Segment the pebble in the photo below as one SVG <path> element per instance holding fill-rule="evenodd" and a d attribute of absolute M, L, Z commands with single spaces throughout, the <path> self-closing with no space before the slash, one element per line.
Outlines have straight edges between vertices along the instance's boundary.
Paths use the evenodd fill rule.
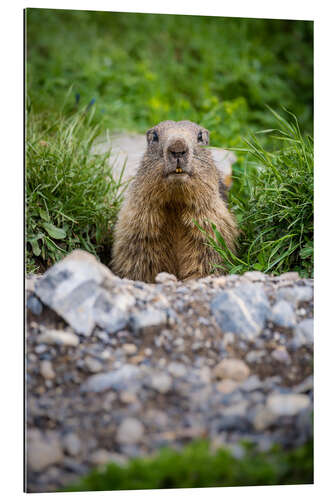
<path fill-rule="evenodd" d="M 309 286 L 302 286 L 294 287 L 286 287 L 279 290 L 277 295 L 278 299 L 282 299 L 294 305 L 295 307 L 299 305 L 299 303 L 311 301 L 313 297 L 313 288 Z"/>
<path fill-rule="evenodd" d="M 276 325 L 285 328 L 292 328 L 296 323 L 296 318 L 293 309 L 289 303 L 284 300 L 280 300 L 275 304 L 273 308 L 269 319 Z"/>
<path fill-rule="evenodd" d="M 96 373 L 100 372 L 103 368 L 103 364 L 98 360 L 92 357 L 86 357 L 84 361 L 84 364 L 87 370 L 92 373 Z"/>
<path fill-rule="evenodd" d="M 65 331 L 59 330 L 46 330 L 45 332 L 40 334 L 37 338 L 37 342 L 40 343 L 63 346 L 76 346 L 79 344 L 79 340 L 78 336 L 73 333 Z"/>
<path fill-rule="evenodd" d="M 43 377 L 48 380 L 49 379 L 54 379 L 56 375 L 53 368 L 52 362 L 48 360 L 42 360 L 40 364 L 40 372 Z"/>
<path fill-rule="evenodd" d="M 171 274 L 164 272 L 160 272 L 162 273 L 157 274 L 155 278 L 155 282 L 158 283 L 163 284 L 173 282 L 177 282 L 177 277 L 172 274 Z"/>
<path fill-rule="evenodd" d="M 270 412 L 274 415 L 283 416 L 293 416 L 297 414 L 310 406 L 310 401 L 309 397 L 303 394 L 294 394 L 272 394 L 268 396 L 267 403 L 267 407 Z"/>
<path fill-rule="evenodd" d="M 165 312 L 157 309 L 149 308 L 144 311 L 135 313 L 131 318 L 130 323 L 134 331 L 134 332 L 138 332 L 146 328 L 165 325 L 167 322 L 167 317 Z"/>
<path fill-rule="evenodd" d="M 218 294 L 211 304 L 211 310 L 222 332 L 232 332 L 247 340 L 252 340 L 258 336 L 264 327 L 267 318 L 270 312 L 270 305 L 261 284 L 256 284 L 251 283 L 238 286 L 230 290 L 226 290 Z"/>
<path fill-rule="evenodd" d="M 26 305 L 29 310 L 34 314 L 38 316 L 43 312 L 43 306 L 41 302 L 36 296 L 31 294 L 28 298 L 27 301 Z"/>
<path fill-rule="evenodd" d="M 124 365 L 120 368 L 109 372 L 98 374 L 93 375 L 88 378 L 81 386 L 81 392 L 94 392 L 96 393 L 111 389 L 120 390 L 125 389 L 130 386 L 131 382 L 137 379 L 140 370 L 138 367 L 131 365 Z"/>
<path fill-rule="evenodd" d="M 244 380 L 249 376 L 250 372 L 248 367 L 242 360 L 236 359 L 223 359 L 219 364 L 214 367 L 213 373 L 216 378 L 225 379 L 230 379 L 235 381 L 240 382 Z"/>
<path fill-rule="evenodd" d="M 290 364 L 291 362 L 291 358 L 288 352 L 285 347 L 281 346 L 271 352 L 271 357 L 277 361 L 281 363 Z"/>
<path fill-rule="evenodd" d="M 314 339 L 314 323 L 313 319 L 308 318 L 303 320 L 296 326 L 295 331 L 295 335 L 298 340 L 303 344 L 309 343 L 313 343 Z"/>
<path fill-rule="evenodd" d="M 232 392 L 239 386 L 239 383 L 234 380 L 228 379 L 224 379 L 224 380 L 218 383 L 217 386 L 217 390 L 222 393 L 227 394 L 231 393 Z"/>
<path fill-rule="evenodd" d="M 172 386 L 172 381 L 171 377 L 166 374 L 162 372 L 161 373 L 157 373 L 153 375 L 151 381 L 151 385 L 154 389 L 163 394 L 167 393 L 171 388 Z"/>
<path fill-rule="evenodd" d="M 129 343 L 125 343 L 127 344 L 123 344 L 122 348 L 125 353 L 129 355 L 135 354 L 137 352 L 137 348 L 135 344 Z"/>
<path fill-rule="evenodd" d="M 139 420 L 134 418 L 128 417 L 123 420 L 120 425 L 117 431 L 116 437 L 117 441 L 121 444 L 135 444 L 139 442 L 143 437 L 144 432 L 144 428 L 142 424 Z"/>
<path fill-rule="evenodd" d="M 185 366 L 183 364 L 176 362 L 172 362 L 168 365 L 168 369 L 169 373 L 175 377 L 183 377 L 185 376 L 187 371 Z"/>
<path fill-rule="evenodd" d="M 81 448 L 81 443 L 80 439 L 77 434 L 73 433 L 69 433 L 64 436 L 63 441 L 63 445 L 64 449 L 68 454 L 72 456 L 76 456 L 80 454 Z"/>
<path fill-rule="evenodd" d="M 63 452 L 58 435 L 53 431 L 48 431 L 48 433 L 43 436 L 39 433 L 34 434 L 30 440 L 29 437 L 29 429 L 28 432 L 27 461 L 29 469 L 35 472 L 39 472 L 53 464 L 61 463 L 63 459 Z"/>

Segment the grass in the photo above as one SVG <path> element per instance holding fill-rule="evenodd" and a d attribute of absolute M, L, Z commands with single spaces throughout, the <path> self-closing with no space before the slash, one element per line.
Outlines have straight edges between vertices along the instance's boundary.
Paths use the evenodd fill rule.
<path fill-rule="evenodd" d="M 121 189 L 107 172 L 106 158 L 88 155 L 94 137 L 107 129 L 143 132 L 153 124 L 166 119 L 187 119 L 196 121 L 211 130 L 211 145 L 237 149 L 238 162 L 234 166 L 234 182 L 230 195 L 230 204 L 236 215 L 242 230 L 237 258 L 227 253 L 219 234 L 211 243 L 227 260 L 227 272 L 239 272 L 254 269 L 275 273 L 298 269 L 302 275 L 311 276 L 313 271 L 313 152 L 311 139 L 313 106 L 313 22 L 169 15 L 71 11 L 43 9 L 27 9 L 27 103 L 29 110 L 27 122 L 27 254 L 28 270 L 43 270 L 75 247 L 80 247 L 98 255 L 106 263 L 111 250 L 113 225 L 121 197 Z M 298 123 L 291 115 L 288 122 L 277 116 L 279 131 L 258 135 L 256 131 L 275 127 L 274 118 L 265 105 L 279 112 L 282 104 L 298 117 Z"/>
<path fill-rule="evenodd" d="M 238 256 L 229 251 L 216 227 L 212 225 L 215 238 L 208 236 L 208 243 L 220 254 L 224 261 L 223 269 L 230 273 L 242 273 L 246 271 L 257 270 L 268 273 L 277 274 L 291 270 L 298 271 L 301 276 L 313 277 L 313 218 L 314 210 L 313 187 L 313 142 L 310 136 L 303 137 L 297 119 L 293 114 L 286 112 L 286 118 L 272 110 L 279 128 L 260 132 L 269 136 L 272 142 L 277 143 L 277 148 L 270 151 L 264 148 L 260 140 L 260 133 L 252 135 L 245 140 L 246 148 L 236 150 L 248 154 L 248 161 L 243 163 L 244 171 L 236 167 L 234 173 L 235 185 L 231 193 L 231 204 L 236 215 L 242 232 L 239 243 Z"/>
<path fill-rule="evenodd" d="M 245 486 L 309 484 L 313 483 L 313 445 L 311 441 L 296 450 L 284 451 L 276 447 L 267 452 L 257 452 L 250 446 L 244 446 L 244 456 L 239 459 L 234 458 L 227 449 L 221 448 L 215 453 L 209 452 L 209 444 L 205 441 L 196 441 L 186 446 L 180 452 L 169 448 L 162 449 L 155 457 L 139 459 L 132 459 L 126 467 L 111 463 L 101 469 L 95 469 L 76 483 L 67 488 L 66 491 L 85 491 L 182 488 L 233 486 Z"/>
<path fill-rule="evenodd" d="M 101 155 L 91 155 L 91 147 L 100 130 L 98 126 L 92 126 L 93 111 L 82 110 L 71 116 L 36 114 L 30 109 L 27 118 L 26 157 L 26 212 L 27 272 L 41 271 L 58 260 L 69 252 L 76 248 L 82 248 L 109 261 L 111 256 L 112 229 L 121 199 L 124 187 L 113 179 L 111 169 L 107 162 L 108 153 Z"/>

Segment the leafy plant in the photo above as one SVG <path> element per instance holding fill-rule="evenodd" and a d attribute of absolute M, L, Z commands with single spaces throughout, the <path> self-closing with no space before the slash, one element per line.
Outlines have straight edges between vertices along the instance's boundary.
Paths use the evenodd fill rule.
<path fill-rule="evenodd" d="M 89 112 L 84 110 L 68 116 L 60 115 L 36 115 L 30 110 L 27 119 L 26 158 L 26 207 L 27 270 L 31 272 L 47 267 L 75 248 L 82 248 L 96 255 L 105 253 L 105 258 L 110 259 L 110 251 L 112 227 L 121 199 L 124 186 L 114 181 L 111 169 L 107 161 L 108 153 L 101 155 L 92 155 L 92 145 L 100 130 L 99 126 L 92 126 L 93 109 Z"/>
<path fill-rule="evenodd" d="M 196 441 L 184 447 L 180 452 L 170 448 L 162 449 L 155 457 L 131 459 L 127 466 L 120 466 L 114 463 L 110 463 L 101 469 L 94 469 L 77 483 L 70 486 L 66 491 L 90 491 L 115 490 L 182 488 L 232 486 L 248 486 L 294 484 L 308 484 L 313 482 L 313 446 L 312 441 L 295 450 L 284 451 L 277 447 L 267 452 L 259 452 L 249 445 L 244 445 L 244 456 L 238 460 L 232 456 L 228 449 L 222 447 L 215 453 L 210 452 L 208 441 Z"/>
<path fill-rule="evenodd" d="M 310 136 L 302 136 L 296 116 L 286 110 L 288 119 L 270 109 L 278 123 L 279 128 L 266 130 L 250 135 L 250 139 L 243 139 L 248 147 L 234 149 L 249 156 L 244 164 L 244 170 L 235 170 L 235 185 L 232 190 L 230 200 L 239 223 L 241 230 L 238 256 L 234 255 L 226 246 L 221 235 L 212 223 L 212 227 L 215 238 L 207 234 L 208 242 L 221 256 L 224 262 L 223 269 L 231 273 L 239 273 L 249 270 L 259 270 L 263 272 L 275 274 L 292 270 L 299 271 L 302 276 L 313 276 L 313 270 L 313 142 Z M 258 138 L 260 134 L 269 135 L 271 141 L 279 142 L 279 148 L 270 151 L 262 145 Z"/>

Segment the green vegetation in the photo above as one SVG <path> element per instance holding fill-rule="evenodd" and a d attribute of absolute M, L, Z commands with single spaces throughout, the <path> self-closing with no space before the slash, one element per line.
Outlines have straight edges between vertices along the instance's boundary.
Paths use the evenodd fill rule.
<path fill-rule="evenodd" d="M 157 456 L 149 458 L 133 459 L 124 467 L 111 463 L 102 469 L 95 469 L 77 483 L 66 489 L 66 491 L 84 491 L 150 489 L 210 487 L 231 486 L 244 486 L 309 484 L 313 482 L 313 446 L 311 442 L 295 450 L 285 451 L 275 448 L 268 452 L 257 452 L 249 445 L 244 447 L 244 456 L 239 459 L 234 458 L 227 449 L 221 448 L 214 454 L 209 451 L 209 444 L 205 441 L 197 441 L 186 446 L 179 452 L 169 448 L 162 449 Z"/>
<path fill-rule="evenodd" d="M 112 226 L 120 203 L 123 186 L 113 180 L 107 161 L 108 153 L 101 155 L 92 155 L 91 148 L 94 140 L 100 131 L 98 127 L 90 125 L 93 117 L 93 112 L 78 112 L 73 116 L 65 118 L 61 115 L 36 115 L 29 110 L 26 147 L 26 231 L 28 248 L 27 255 L 27 271 L 31 272 L 43 269 L 74 249 L 80 247 L 96 255 L 104 256 L 106 261 L 110 260 L 110 247 Z"/>
<path fill-rule="evenodd" d="M 143 132 L 153 124 L 165 119 L 188 119 L 199 123 L 211 130 L 211 145 L 237 149 L 238 162 L 234 166 L 234 182 L 230 195 L 230 204 L 239 221 L 242 231 L 237 259 L 229 255 L 227 269 L 232 272 L 256 269 L 276 273 L 288 270 L 298 270 L 304 275 L 312 275 L 313 149 L 308 136 L 312 134 L 313 22 L 187 16 L 27 9 L 27 103 L 29 111 L 27 118 L 27 252 L 28 270 L 42 270 L 76 246 L 88 249 L 107 263 L 110 253 L 112 226 L 121 195 L 119 189 L 106 171 L 105 158 L 89 157 L 89 149 L 96 134 L 115 129 Z M 267 109 L 266 104 L 280 114 L 282 105 L 297 116 L 299 126 L 293 118 L 287 123 L 279 117 L 280 143 L 279 150 L 269 134 L 256 135 L 256 131 L 275 127 L 274 117 Z M 217 234 L 215 246 L 221 254 L 225 250 Z M 249 138 L 245 149 L 243 137 Z"/>
<path fill-rule="evenodd" d="M 278 142 L 278 148 L 270 152 L 264 148 L 258 137 L 259 133 L 245 140 L 248 148 L 237 151 L 248 153 L 249 157 L 242 170 L 236 167 L 234 171 L 235 185 L 231 193 L 231 203 L 242 232 L 239 242 L 239 252 L 236 257 L 227 248 L 222 237 L 213 224 L 215 239 L 208 236 L 208 243 L 224 258 L 224 269 L 231 273 L 242 273 L 249 270 L 258 270 L 275 274 L 291 270 L 298 271 L 301 276 L 313 276 L 313 213 L 314 209 L 313 194 L 313 144 L 311 136 L 303 137 L 300 131 L 297 118 L 289 113 L 289 120 L 274 112 L 280 129 L 263 131 L 264 134 L 268 134 L 272 141 Z"/>

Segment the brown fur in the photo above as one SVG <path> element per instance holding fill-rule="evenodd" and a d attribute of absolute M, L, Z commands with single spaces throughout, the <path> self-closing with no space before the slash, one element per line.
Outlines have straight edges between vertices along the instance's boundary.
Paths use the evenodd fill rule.
<path fill-rule="evenodd" d="M 219 190 L 221 183 L 221 175 L 215 165 L 210 152 L 199 145 L 208 144 L 208 131 L 191 122 L 176 122 L 169 121 L 161 123 L 147 132 L 148 145 L 135 178 L 130 186 L 119 215 L 115 230 L 112 266 L 114 272 L 122 277 L 154 283 L 155 276 L 162 271 L 176 275 L 181 280 L 206 276 L 211 272 L 213 264 L 221 264 L 221 259 L 215 250 L 206 245 L 206 238 L 193 222 L 195 221 L 212 235 L 210 222 L 214 222 L 230 249 L 235 251 L 235 242 L 238 232 L 234 217 L 228 210 Z M 175 168 L 181 168 L 185 174 L 175 174 Z"/>

